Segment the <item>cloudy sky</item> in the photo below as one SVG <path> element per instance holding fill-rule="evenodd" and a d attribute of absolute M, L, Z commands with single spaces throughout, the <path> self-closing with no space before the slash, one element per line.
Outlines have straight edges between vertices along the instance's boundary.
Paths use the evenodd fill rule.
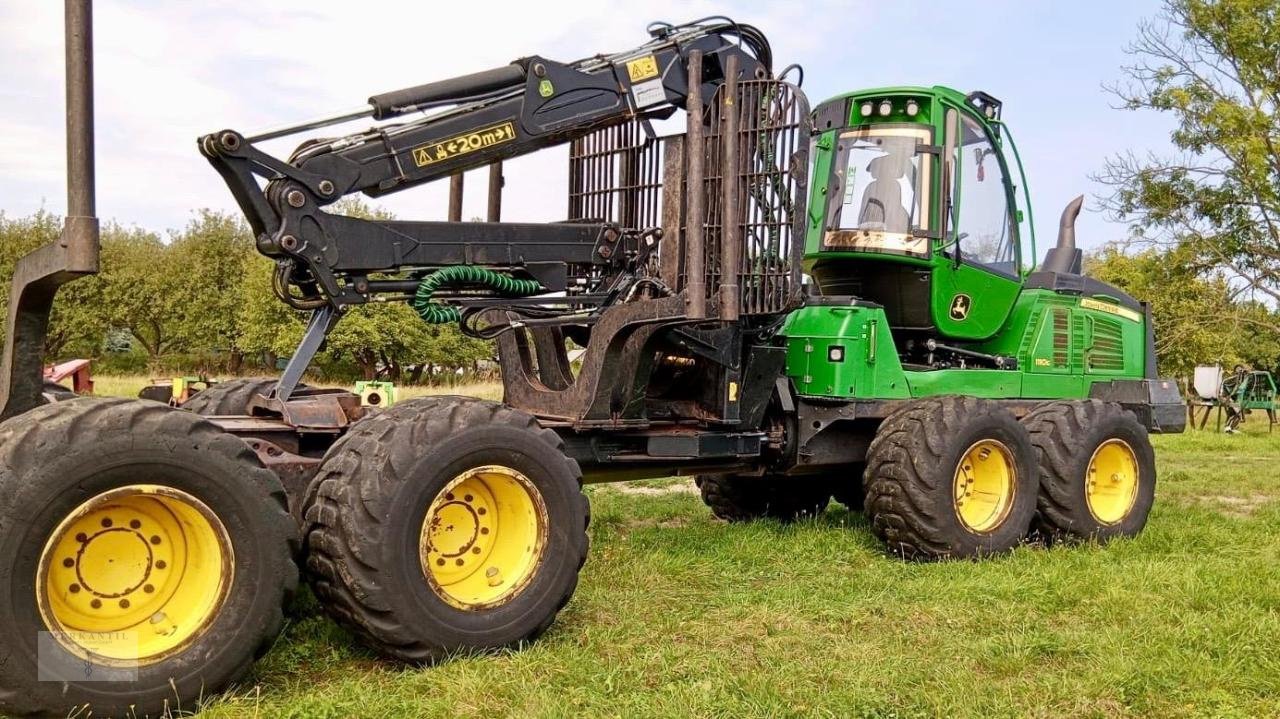
<path fill-rule="evenodd" d="M 182 227 L 196 208 L 234 209 L 229 192 L 194 147 L 196 136 L 226 127 L 249 131 L 357 106 L 374 93 L 502 65 L 522 55 L 537 54 L 564 60 L 641 45 L 651 20 L 682 21 L 720 12 L 763 28 L 773 43 L 777 66 L 799 61 L 806 69 L 805 89 L 813 103 L 847 90 L 892 84 L 949 85 L 964 90 L 982 89 L 1002 99 L 1026 165 L 1042 250 L 1052 242 L 1058 213 L 1075 194 L 1101 192 L 1087 177 L 1118 151 L 1165 148 L 1170 127 L 1163 118 L 1118 111 L 1101 86 L 1118 78 L 1135 25 L 1158 10 L 1155 0 L 1034 3 L 1017 0 L 939 3 L 922 0 L 812 0 L 802 3 L 651 0 L 641 4 L 579 1 L 440 3 L 417 0 L 366 0 L 360 3 L 301 0 L 178 2 L 155 0 L 98 0 L 95 9 L 99 213 L 102 217 L 155 230 Z M 0 210 L 12 216 L 46 208 L 59 214 L 65 209 L 61 3 L 50 0 L 0 0 Z M 551 220 L 564 217 L 563 150 L 510 163 L 504 219 Z M 447 182 L 399 194 L 383 203 L 405 219 L 443 219 Z M 1079 222 L 1080 243 L 1090 247 L 1124 235 L 1125 229 L 1090 211 Z M 483 215 L 483 176 L 469 177 L 466 216 Z M 301 138 L 266 146 L 284 156 Z"/>

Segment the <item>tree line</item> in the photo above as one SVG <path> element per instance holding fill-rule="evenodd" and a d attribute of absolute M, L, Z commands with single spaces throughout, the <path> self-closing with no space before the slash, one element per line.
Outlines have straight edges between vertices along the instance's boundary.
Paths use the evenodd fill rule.
<path fill-rule="evenodd" d="M 99 371 L 163 375 L 175 373 L 239 374 L 271 373 L 279 369 L 301 339 L 307 317 L 278 301 L 270 286 L 275 263 L 257 253 L 251 231 L 238 216 L 202 209 L 182 229 L 165 236 L 139 228 L 107 223 L 102 229 L 102 272 L 64 286 L 56 299 L 45 349 L 47 362 L 83 357 L 93 358 Z M 336 327 L 313 366 L 314 373 L 337 382 L 380 377 L 410 383 L 436 378 L 476 374 L 493 355 L 493 344 L 467 337 L 452 325 L 426 325 L 406 303 L 382 303 L 353 308 Z M 10 278 L 18 257 L 58 237 L 63 219 L 42 210 L 25 218 L 0 215 L 0 277 Z M 347 214 L 375 215 L 359 202 L 347 201 L 338 210 Z M 6 290 L 0 304 L 9 302 Z"/>

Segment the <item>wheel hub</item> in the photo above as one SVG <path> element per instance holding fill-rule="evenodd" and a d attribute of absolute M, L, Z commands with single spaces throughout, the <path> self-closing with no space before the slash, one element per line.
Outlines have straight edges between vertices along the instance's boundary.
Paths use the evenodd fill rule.
<path fill-rule="evenodd" d="M 229 587 L 233 568 L 231 544 L 224 526 L 203 503 L 182 491 L 152 485 L 134 485 L 107 492 L 84 503 L 62 521 L 46 543 L 38 570 L 37 599 L 45 622 L 65 647 L 80 657 L 115 664 L 144 664 L 158 661 L 187 645 L 213 621 Z"/>
<path fill-rule="evenodd" d="M 988 533 L 998 528 L 1008 516 L 1011 510 L 1016 492 L 1017 477 L 1016 468 L 1011 452 L 1004 443 L 993 439 L 984 439 L 974 443 L 962 455 L 954 475 L 953 492 L 955 511 L 962 524 L 969 530 L 978 533 Z"/>
<path fill-rule="evenodd" d="M 545 547 L 547 528 L 546 508 L 539 492 L 525 475 L 507 467 L 486 466 L 470 470 L 454 478 L 434 500 L 424 519 L 419 546 L 422 570 L 434 592 L 448 603 L 463 609 L 479 609 L 503 604 L 525 587 L 535 573 Z"/>
<path fill-rule="evenodd" d="M 1086 473 L 1085 499 L 1090 512 L 1096 520 L 1105 525 L 1114 525 L 1127 517 L 1136 502 L 1139 477 L 1137 458 L 1131 446 L 1121 439 L 1110 439 L 1099 446 L 1091 457 Z"/>

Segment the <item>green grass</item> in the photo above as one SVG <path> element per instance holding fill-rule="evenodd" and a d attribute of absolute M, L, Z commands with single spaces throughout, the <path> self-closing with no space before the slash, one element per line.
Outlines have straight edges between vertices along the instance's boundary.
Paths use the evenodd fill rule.
<path fill-rule="evenodd" d="M 1084 717 L 1280 716 L 1280 436 L 1267 436 L 1265 420 L 1254 420 L 1242 437 L 1203 433 L 1155 438 L 1161 478 L 1149 527 L 1139 538 L 1102 547 L 1023 548 L 1002 559 L 912 565 L 886 557 L 861 515 L 833 508 L 817 520 L 790 526 L 767 522 L 730 526 L 715 521 L 683 481 L 590 487 L 593 547 L 578 592 L 546 637 L 521 651 L 460 658 L 433 668 L 408 669 L 379 660 L 330 622 L 307 594 L 297 603 L 285 634 L 242 686 L 208 704 L 201 717 L 577 716 Z"/>

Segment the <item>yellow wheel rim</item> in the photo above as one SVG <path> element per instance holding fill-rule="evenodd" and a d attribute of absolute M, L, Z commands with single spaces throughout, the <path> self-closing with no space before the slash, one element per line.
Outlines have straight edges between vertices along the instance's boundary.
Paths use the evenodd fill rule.
<path fill-rule="evenodd" d="M 1011 452 L 1004 443 L 992 439 L 985 439 L 974 443 L 964 452 L 955 472 L 953 485 L 955 510 L 962 523 L 968 530 L 978 533 L 988 533 L 999 527 L 1007 517 L 1012 507 L 1016 492 L 1017 478 L 1016 467 Z"/>
<path fill-rule="evenodd" d="M 64 647 L 79 657 L 109 665 L 137 666 L 154 663 L 176 653 L 197 638 L 216 618 L 231 584 L 234 565 L 232 547 L 226 528 L 207 506 L 191 495 L 173 488 L 151 485 L 130 485 L 98 495 L 79 506 L 58 525 L 42 551 L 36 584 L 37 601 L 45 623 Z"/>
<path fill-rule="evenodd" d="M 548 524 L 546 508 L 539 491 L 525 475 L 504 466 L 485 466 L 470 470 L 454 478 L 436 497 L 429 509 L 421 529 L 419 549 L 423 572 L 435 593 L 454 607 L 471 610 L 501 605 L 519 593 L 535 575 L 544 553 Z"/>
<path fill-rule="evenodd" d="M 1100 445 L 1090 459 L 1085 478 L 1085 491 L 1086 503 L 1092 515 L 1098 522 L 1108 525 L 1116 524 L 1128 516 L 1136 501 L 1139 482 L 1139 473 L 1136 455 L 1130 445 L 1119 439 L 1110 439 Z"/>

